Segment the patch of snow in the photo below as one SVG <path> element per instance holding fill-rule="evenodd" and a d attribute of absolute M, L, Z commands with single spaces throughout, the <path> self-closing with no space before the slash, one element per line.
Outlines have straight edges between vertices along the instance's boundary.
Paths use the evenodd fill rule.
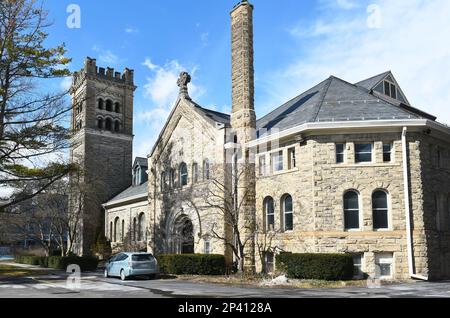
<path fill-rule="evenodd" d="M 263 280 L 264 281 L 259 284 L 262 286 L 270 286 L 285 285 L 289 283 L 289 282 L 288 278 L 284 275 L 271 279 L 267 279 Z"/>

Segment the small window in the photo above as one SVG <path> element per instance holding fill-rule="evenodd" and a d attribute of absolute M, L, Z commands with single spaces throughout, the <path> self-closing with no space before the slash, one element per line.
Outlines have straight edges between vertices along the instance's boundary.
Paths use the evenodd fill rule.
<path fill-rule="evenodd" d="M 259 157 L 259 175 L 262 176 L 266 176 L 266 156 L 264 155 L 260 156 Z"/>
<path fill-rule="evenodd" d="M 121 235 L 121 241 L 124 242 L 125 236 L 125 222 L 126 221 L 122 220 Z"/>
<path fill-rule="evenodd" d="M 438 147 L 437 152 L 437 167 L 440 168 L 442 167 L 442 152 Z"/>
<path fill-rule="evenodd" d="M 388 200 L 388 196 L 386 192 L 382 191 L 377 191 L 373 193 L 372 198 L 373 220 L 373 226 L 374 230 L 389 229 L 389 223 Z"/>
<path fill-rule="evenodd" d="M 372 144 L 356 144 L 355 147 L 355 162 L 358 163 L 365 163 L 372 162 Z"/>
<path fill-rule="evenodd" d="M 116 132 L 120 132 L 120 125 L 121 127 L 120 121 L 115 121 L 114 130 Z"/>
<path fill-rule="evenodd" d="M 384 81 L 384 94 L 394 99 L 397 99 L 397 90 L 396 85 L 387 81 Z"/>
<path fill-rule="evenodd" d="M 292 231 L 293 229 L 293 203 L 292 198 L 290 195 L 286 195 L 288 196 L 285 196 L 282 202 L 283 221 L 284 231 Z"/>
<path fill-rule="evenodd" d="M 120 107 L 120 103 L 116 102 L 114 105 L 114 108 L 116 113 L 120 113 L 121 111 Z"/>
<path fill-rule="evenodd" d="M 354 191 L 348 191 L 344 196 L 344 225 L 346 230 L 357 230 L 360 228 L 359 215 L 359 194 Z"/>
<path fill-rule="evenodd" d="M 273 172 L 278 172 L 283 170 L 283 151 L 280 151 L 273 154 L 272 155 L 272 166 Z"/>
<path fill-rule="evenodd" d="M 345 161 L 345 145 L 343 144 L 336 144 L 336 163 L 339 164 L 344 163 Z"/>
<path fill-rule="evenodd" d="M 211 254 L 211 242 L 209 240 L 205 240 L 204 243 L 204 254 Z"/>
<path fill-rule="evenodd" d="M 106 103 L 106 111 L 111 112 L 113 111 L 113 102 L 111 100 L 107 100 Z"/>
<path fill-rule="evenodd" d="M 375 259 L 376 271 L 377 277 L 383 279 L 388 279 L 392 278 L 393 274 L 393 254 L 391 253 L 382 253 L 377 255 L 376 255 Z"/>
<path fill-rule="evenodd" d="M 105 129 L 108 131 L 112 131 L 112 120 L 109 118 L 107 118 L 105 122 Z"/>
<path fill-rule="evenodd" d="M 388 143 L 387 144 L 383 144 L 383 160 L 385 163 L 393 161 L 392 160 L 392 144 Z"/>
<path fill-rule="evenodd" d="M 288 149 L 288 157 L 289 161 L 288 162 L 289 166 L 288 169 L 291 169 L 289 170 L 296 168 L 296 153 L 295 148 L 292 148 Z"/>
<path fill-rule="evenodd" d="M 264 252 L 265 260 L 265 267 L 266 265 L 265 271 L 267 274 L 274 273 L 275 269 L 275 260 L 274 253 L 272 252 L 266 252 L 265 254 Z"/>
<path fill-rule="evenodd" d="M 274 202 L 273 198 L 269 197 L 264 200 L 264 211 L 266 216 L 265 218 L 266 228 L 266 232 L 272 231 L 274 230 L 275 220 Z"/>
<path fill-rule="evenodd" d="M 98 101 L 98 108 L 99 110 L 103 110 L 104 108 L 104 100 L 100 98 Z"/>
<path fill-rule="evenodd" d="M 98 129 L 103 129 L 104 123 L 103 119 L 102 118 L 98 118 L 97 121 L 97 125 Z"/>
<path fill-rule="evenodd" d="M 203 168 L 203 179 L 205 180 L 209 180 L 210 178 L 210 165 L 208 159 L 206 159 L 205 161 L 204 159 Z"/>
<path fill-rule="evenodd" d="M 188 184 L 188 172 L 187 165 L 184 163 L 183 162 L 180 166 L 180 172 L 179 170 L 180 176 L 180 186 L 187 186 Z"/>
<path fill-rule="evenodd" d="M 198 164 L 196 163 L 195 162 L 192 166 L 192 175 L 193 183 L 198 183 Z"/>
<path fill-rule="evenodd" d="M 176 173 L 175 169 L 171 169 L 170 171 L 169 180 L 169 184 L 171 188 L 174 188 L 176 179 Z"/>
<path fill-rule="evenodd" d="M 354 271 L 354 278 L 356 279 L 360 279 L 364 277 L 364 274 L 362 269 L 363 259 L 363 255 L 361 254 L 355 254 L 357 255 L 353 255 Z"/>

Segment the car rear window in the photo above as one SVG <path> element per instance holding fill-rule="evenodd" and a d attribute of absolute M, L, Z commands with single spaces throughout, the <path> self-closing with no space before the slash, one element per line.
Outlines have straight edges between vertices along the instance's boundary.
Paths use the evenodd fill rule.
<path fill-rule="evenodd" d="M 151 254 L 143 254 L 141 255 L 133 255 L 132 258 L 133 261 L 141 262 L 144 261 L 151 261 L 153 257 Z"/>

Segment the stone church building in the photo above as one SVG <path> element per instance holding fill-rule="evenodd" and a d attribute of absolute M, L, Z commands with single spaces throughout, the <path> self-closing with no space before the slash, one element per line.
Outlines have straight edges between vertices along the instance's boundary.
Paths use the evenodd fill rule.
<path fill-rule="evenodd" d="M 72 125 L 76 132 L 72 157 L 83 165 L 86 177 L 108 186 L 99 185 L 99 197 L 87 197 L 84 206 L 85 214 L 90 221 L 82 224 L 82 253 L 86 252 L 92 240 L 93 224 L 104 226 L 104 232 L 118 250 L 126 237 L 130 237 L 143 249 L 155 253 L 223 253 L 230 264 L 236 257 L 232 247 L 243 243 L 245 269 L 250 271 L 276 268 L 275 255 L 280 252 L 311 253 L 350 253 L 354 256 L 355 274 L 377 275 L 384 279 L 450 279 L 450 128 L 436 121 L 436 117 L 414 107 L 407 98 L 392 73 L 388 72 L 354 83 L 332 76 L 258 119 L 255 115 L 253 53 L 253 5 L 243 0 L 231 10 L 232 44 L 232 114 L 228 115 L 203 108 L 190 98 L 188 90 L 189 74 L 183 72 L 178 81 L 180 92 L 172 111 L 148 158 L 136 158 L 131 170 L 133 103 L 133 71 L 126 69 L 123 74 L 97 67 L 94 59 L 87 59 L 85 66 L 74 78 L 73 98 L 87 97 L 84 107 L 74 110 Z"/>

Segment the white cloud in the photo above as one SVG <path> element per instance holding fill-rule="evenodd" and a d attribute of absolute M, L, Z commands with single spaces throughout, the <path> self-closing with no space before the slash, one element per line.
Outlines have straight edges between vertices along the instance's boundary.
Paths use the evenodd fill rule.
<path fill-rule="evenodd" d="M 130 34 L 133 33 L 138 33 L 139 31 L 139 29 L 132 27 L 127 27 L 126 29 L 125 27 L 125 32 Z"/>
<path fill-rule="evenodd" d="M 265 113 L 308 88 L 325 79 L 330 75 L 335 75 L 351 82 L 355 82 L 391 69 L 410 101 L 414 106 L 437 116 L 441 122 L 450 123 L 450 109 L 447 104 L 450 99 L 450 73 L 450 46 L 446 40 L 450 31 L 449 17 L 450 13 L 450 1 L 446 0 L 425 1 L 421 0 L 376 0 L 372 2 L 380 7 L 382 22 L 379 29 L 368 27 L 367 22 L 370 17 L 366 10 L 357 10 L 351 15 L 345 10 L 329 12 L 332 17 L 327 23 L 320 21 L 305 27 L 312 32 L 300 32 L 298 26 L 290 31 L 301 45 L 301 56 L 291 61 L 290 65 L 264 78 L 277 78 L 276 81 L 259 83 L 269 95 L 260 109 Z"/>
<path fill-rule="evenodd" d="M 203 47 L 207 46 L 209 42 L 209 32 L 205 32 L 201 34 L 200 39 L 201 37 L 201 42 Z"/>
<path fill-rule="evenodd" d="M 163 65 L 159 65 L 153 64 L 150 58 L 146 58 L 143 64 L 151 71 L 144 88 L 144 96 L 148 99 L 149 104 L 145 109 L 150 109 L 136 114 L 136 122 L 146 126 L 145 132 L 145 136 L 137 136 L 137 142 L 136 155 L 141 156 L 146 156 L 150 151 L 165 123 L 171 111 L 178 96 L 179 88 L 176 84 L 180 73 L 187 70 L 192 77 L 193 82 L 195 79 L 195 74 L 198 68 L 195 66 L 189 68 L 185 67 L 175 60 L 170 61 Z M 205 89 L 191 82 L 189 85 L 189 94 L 193 99 L 197 99 L 205 93 Z"/>
<path fill-rule="evenodd" d="M 98 46 L 95 46 L 91 49 L 98 54 L 98 59 L 102 62 L 111 65 L 117 65 L 120 61 L 119 57 L 111 51 L 110 50 L 106 50 Z"/>
<path fill-rule="evenodd" d="M 64 91 L 68 91 L 70 88 L 72 84 L 72 77 L 65 77 L 61 80 L 60 84 L 60 88 Z"/>

